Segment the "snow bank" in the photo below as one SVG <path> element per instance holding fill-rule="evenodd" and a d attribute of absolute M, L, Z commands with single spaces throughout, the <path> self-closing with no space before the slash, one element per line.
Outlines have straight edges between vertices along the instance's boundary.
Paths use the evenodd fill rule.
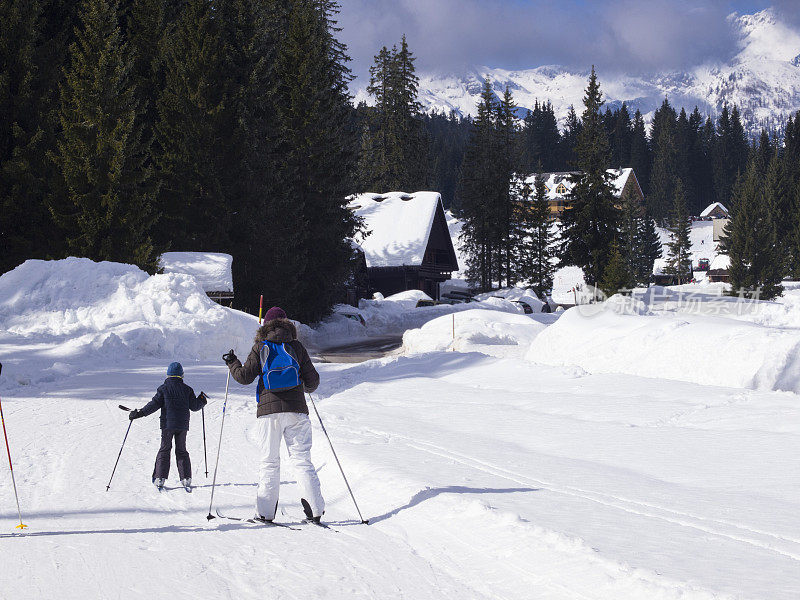
<path fill-rule="evenodd" d="M 492 301 L 498 298 L 502 298 L 514 303 L 519 302 L 524 302 L 530 306 L 534 313 L 538 313 L 542 311 L 544 304 L 537 296 L 534 290 L 524 287 L 511 287 L 481 294 L 475 296 L 475 300 L 486 301 Z"/>
<path fill-rule="evenodd" d="M 220 351 L 240 346 L 252 338 L 258 319 L 213 303 L 191 275 L 170 273 L 151 276 L 134 266 L 79 258 L 55 261 L 30 260 L 0 277 L 0 347 L 20 345 L 25 341 L 29 354 L 19 358 L 14 355 L 2 377 L 23 384 L 52 380 L 80 369 L 88 364 L 95 365 L 139 357 L 149 357 L 185 361 L 219 358 Z M 32 342 L 41 346 L 35 353 L 30 350 Z"/>
<path fill-rule="evenodd" d="M 623 300 L 613 299 L 600 310 L 575 307 L 565 312 L 558 321 L 535 338 L 525 357 L 534 362 L 553 365 L 574 365 L 595 373 L 624 373 L 639 376 L 687 381 L 701 384 L 800 392 L 800 332 L 763 326 L 728 318 L 670 313 L 650 314 L 641 302 L 629 300 L 627 314 L 613 308 L 623 306 Z"/>
<path fill-rule="evenodd" d="M 500 298 L 491 298 L 484 301 L 464 304 L 425 306 L 416 308 L 416 303 L 419 298 L 428 296 L 416 289 L 383 299 L 361 300 L 357 311 L 365 321 L 364 326 L 340 314 L 335 313 L 313 329 L 303 329 L 298 332 L 303 342 L 317 349 L 323 349 L 371 337 L 400 336 L 408 330 L 419 328 L 436 318 L 473 309 L 481 309 L 518 314 L 523 312 L 522 306 Z"/>
<path fill-rule="evenodd" d="M 407 290 L 382 299 L 387 302 L 393 302 L 406 309 L 416 308 L 417 304 L 420 300 L 429 301 L 433 299 L 424 292 L 420 290 Z"/>
<path fill-rule="evenodd" d="M 233 260 L 231 255 L 222 253 L 202 252 L 168 252 L 161 255 L 160 264 L 164 273 L 174 273 L 192 275 L 205 292 L 233 292 L 232 265 Z"/>
<path fill-rule="evenodd" d="M 406 331 L 403 337 L 403 352 L 407 354 L 415 354 L 452 349 L 461 352 L 471 352 L 475 351 L 495 356 L 520 355 L 540 332 L 547 326 L 526 315 L 502 312 L 485 309 L 471 309 L 455 314 L 439 317 L 430 321 L 418 329 Z"/>

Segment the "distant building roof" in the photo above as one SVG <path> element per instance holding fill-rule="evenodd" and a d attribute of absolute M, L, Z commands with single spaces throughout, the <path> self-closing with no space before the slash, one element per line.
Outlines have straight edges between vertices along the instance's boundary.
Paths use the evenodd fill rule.
<path fill-rule="evenodd" d="M 547 200 L 557 200 L 563 198 L 569 194 L 573 186 L 570 180 L 570 176 L 580 172 L 552 172 L 550 173 L 532 174 L 524 180 L 532 187 L 535 182 L 535 178 L 539 175 L 543 176 L 547 191 Z M 630 177 L 633 173 L 633 168 L 623 168 L 619 169 L 608 169 L 608 173 L 612 174 L 614 178 L 612 182 L 616 190 L 617 198 L 621 195 Z"/>
<path fill-rule="evenodd" d="M 658 258 L 654 260 L 653 267 L 653 275 L 665 275 L 665 270 L 668 265 L 667 259 L 663 258 Z"/>
<path fill-rule="evenodd" d="M 729 255 L 719 254 L 713 258 L 709 266 L 709 270 L 728 270 L 730 267 L 730 259 Z"/>
<path fill-rule="evenodd" d="M 727 216 L 729 213 L 728 209 L 722 204 L 718 202 L 714 202 L 707 207 L 701 212 L 700 216 L 705 217 L 710 216 L 714 211 L 718 209 L 723 212 Z"/>
<path fill-rule="evenodd" d="M 165 273 L 178 273 L 192 275 L 206 292 L 233 292 L 232 264 L 233 260 L 231 255 L 222 253 L 202 252 L 168 252 L 161 255 L 159 264 Z"/>
<path fill-rule="evenodd" d="M 440 193 L 423 191 L 411 194 L 400 192 L 393 192 L 385 194 L 367 193 L 354 196 L 349 205 L 356 215 L 364 219 L 366 230 L 370 233 L 365 239 L 358 235 L 356 241 L 364 251 L 368 267 L 422 266 L 424 258 L 437 210 L 443 210 Z"/>

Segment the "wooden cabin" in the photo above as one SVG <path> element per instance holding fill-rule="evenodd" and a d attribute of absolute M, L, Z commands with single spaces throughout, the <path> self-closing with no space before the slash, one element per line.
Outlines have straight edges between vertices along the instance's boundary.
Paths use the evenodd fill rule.
<path fill-rule="evenodd" d="M 526 177 L 524 181 L 534 190 L 535 179 L 538 175 L 544 178 L 547 199 L 551 216 L 556 219 L 560 219 L 569 202 L 569 196 L 574 185 L 571 181 L 571 177 L 581 172 L 558 172 L 535 174 Z M 632 168 L 608 169 L 612 177 L 612 182 L 616 191 L 617 203 L 618 207 L 622 206 L 630 196 L 633 196 L 638 204 L 644 205 L 644 196 L 635 174 Z"/>
<path fill-rule="evenodd" d="M 730 257 L 719 253 L 711 262 L 707 276 L 710 282 L 730 282 Z"/>
<path fill-rule="evenodd" d="M 362 194 L 354 197 L 349 207 L 363 220 L 367 234 L 355 239 L 365 258 L 370 292 L 380 292 L 385 296 L 413 289 L 421 290 L 434 299 L 438 299 L 439 283 L 448 280 L 459 267 L 447 224 L 440 194 L 433 192 L 418 192 L 411 194 L 399 192 L 385 194 Z"/>

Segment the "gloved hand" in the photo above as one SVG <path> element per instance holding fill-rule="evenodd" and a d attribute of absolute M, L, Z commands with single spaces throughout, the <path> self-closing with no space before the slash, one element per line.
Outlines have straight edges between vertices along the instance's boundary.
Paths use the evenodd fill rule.
<path fill-rule="evenodd" d="M 140 411 L 138 409 L 134 409 L 129 412 L 129 420 L 133 420 L 141 417 Z"/>
<path fill-rule="evenodd" d="M 208 402 L 208 398 L 205 392 L 201 391 L 198 397 L 203 401 L 203 405 L 206 405 Z"/>
<path fill-rule="evenodd" d="M 222 357 L 227 366 L 233 363 L 238 360 L 235 354 L 233 349 L 231 349 L 228 353 L 224 354 Z"/>

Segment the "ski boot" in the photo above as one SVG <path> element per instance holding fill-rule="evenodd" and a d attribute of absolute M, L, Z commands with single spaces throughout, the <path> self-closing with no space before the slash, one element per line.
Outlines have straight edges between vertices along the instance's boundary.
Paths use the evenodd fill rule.
<path fill-rule="evenodd" d="M 316 524 L 321 524 L 321 516 L 314 516 L 310 505 L 306 499 L 301 498 L 301 502 L 305 516 L 307 521 L 312 522 Z"/>

